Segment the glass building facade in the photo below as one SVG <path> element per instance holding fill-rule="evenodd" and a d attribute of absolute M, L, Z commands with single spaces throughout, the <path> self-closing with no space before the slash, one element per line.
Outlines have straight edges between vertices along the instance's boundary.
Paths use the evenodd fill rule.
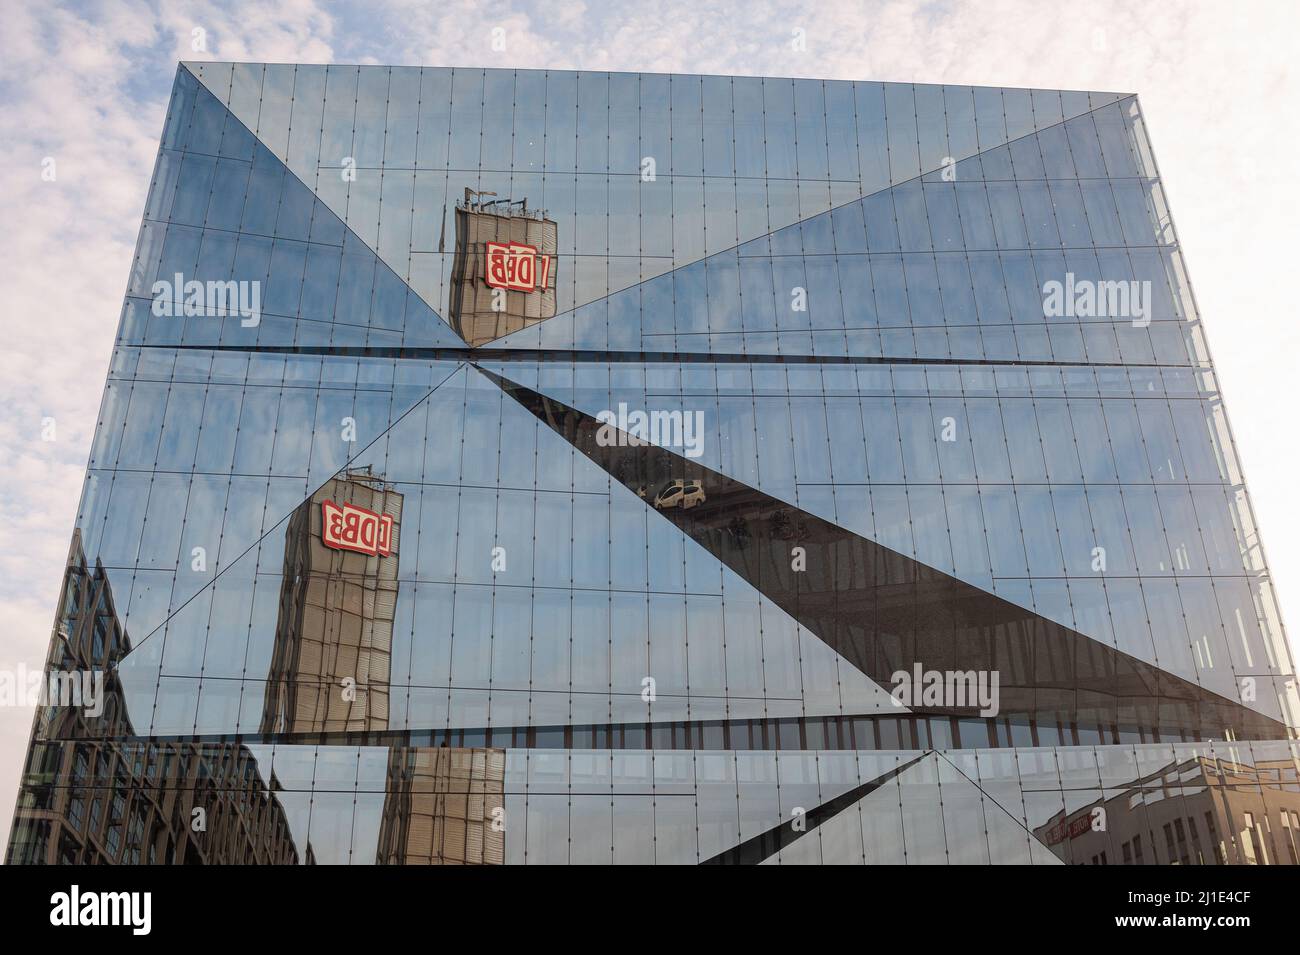
<path fill-rule="evenodd" d="M 178 67 L 121 317 L 52 637 L 49 698 L 38 711 L 7 857 L 11 862 L 1293 864 L 1300 860 L 1300 693 L 1213 366 L 1137 98 L 1117 93 L 662 74 L 198 63 Z M 67 675 L 98 674 L 97 706 L 66 695 Z"/>

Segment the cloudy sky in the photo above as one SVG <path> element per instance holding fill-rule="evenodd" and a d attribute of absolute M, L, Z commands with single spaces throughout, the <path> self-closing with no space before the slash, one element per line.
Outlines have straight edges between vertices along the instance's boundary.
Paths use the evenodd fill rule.
<path fill-rule="evenodd" d="M 1300 342 L 1273 276 L 1290 274 L 1283 257 L 1300 214 L 1300 190 L 1293 179 L 1300 145 L 1300 73 L 1295 65 L 1300 9 L 1292 0 L 1158 3 L 996 0 L 726 3 L 715 0 L 495 2 L 203 2 L 41 3 L 0 0 L 0 152 L 7 187 L 0 194 L 0 287 L 4 294 L 0 384 L 0 670 L 41 667 L 130 261 L 176 61 L 195 59 L 706 72 L 1139 92 L 1209 337 L 1287 621 L 1300 621 L 1300 517 L 1293 485 L 1298 456 L 1293 385 Z M 0 841 L 5 840 L 32 716 L 28 709 L 0 705 Z M 794 30 L 804 30 L 806 48 L 797 53 L 789 43 Z M 195 30 L 204 30 L 206 53 L 191 49 Z M 42 440 L 43 421 L 53 418 L 55 440 Z M 493 30 L 505 30 L 505 50 L 493 49 Z M 54 182 L 41 178 L 53 158 Z"/>

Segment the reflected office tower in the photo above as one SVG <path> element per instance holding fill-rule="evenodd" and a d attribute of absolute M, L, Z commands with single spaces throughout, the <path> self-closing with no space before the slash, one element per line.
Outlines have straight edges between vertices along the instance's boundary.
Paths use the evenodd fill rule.
<path fill-rule="evenodd" d="M 75 705 L 51 696 L 37 709 L 33 741 L 22 779 L 6 864 L 293 864 L 299 857 L 283 809 L 274 794 L 275 780 L 266 783 L 252 751 L 239 744 L 139 740 L 132 727 L 116 665 L 131 651 L 131 640 L 122 624 L 104 566 L 87 563 L 79 530 L 74 532 L 60 595 L 61 612 L 50 651 L 48 673 L 102 676 L 97 699 L 84 698 Z"/>
<path fill-rule="evenodd" d="M 1199 312 L 1136 94 L 887 82 L 586 71 L 192 62 L 177 69 L 77 516 L 88 563 L 109 580 L 134 640 L 116 670 L 134 744 L 180 739 L 242 744 L 263 761 L 300 853 L 318 862 L 1091 864 L 1291 863 L 1300 779 L 1300 700 L 1294 662 L 1208 344 L 1217 319 Z M 260 316 L 154 315 L 152 289 L 185 281 L 262 283 Z M 42 761 L 59 728 L 38 722 L 31 749 L 50 793 L 73 786 L 77 763 Z M 356 180 L 337 175 L 341 156 L 355 158 Z"/>
<path fill-rule="evenodd" d="M 441 747 L 393 748 L 390 753 L 385 801 L 381 823 L 377 861 L 381 864 L 424 864 L 437 865 L 502 864 L 504 860 L 504 750 Z"/>
<path fill-rule="evenodd" d="M 346 471 L 328 481 L 296 509 L 287 524 L 279 613 L 262 721 L 262 732 L 287 734 L 387 730 L 389 718 L 389 688 L 394 616 L 398 593 L 397 558 L 403 495 L 367 469 Z"/>
<path fill-rule="evenodd" d="M 451 325 L 470 346 L 482 345 L 556 315 L 557 224 L 540 211 L 528 209 L 527 198 L 517 201 L 495 197 L 495 193 L 476 192 L 466 187 L 463 200 L 455 206 L 455 248 L 450 295 Z"/>

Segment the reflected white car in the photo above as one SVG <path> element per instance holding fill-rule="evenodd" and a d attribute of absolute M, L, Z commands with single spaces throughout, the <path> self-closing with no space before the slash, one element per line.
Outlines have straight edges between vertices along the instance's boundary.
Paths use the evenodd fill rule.
<path fill-rule="evenodd" d="M 658 509 L 665 509 L 679 506 L 686 510 L 706 501 L 706 495 L 699 483 L 692 480 L 677 479 L 672 481 L 656 495 L 653 504 Z"/>

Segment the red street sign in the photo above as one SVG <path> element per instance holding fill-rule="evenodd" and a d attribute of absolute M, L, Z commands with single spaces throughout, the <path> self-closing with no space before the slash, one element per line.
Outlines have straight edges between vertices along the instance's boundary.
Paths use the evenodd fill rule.
<path fill-rule="evenodd" d="M 528 292 L 547 288 L 549 277 L 550 255 L 538 255 L 536 247 L 521 243 L 503 243 L 487 242 L 486 247 L 485 278 L 489 287 Z"/>
<path fill-rule="evenodd" d="M 391 555 L 392 516 L 387 514 L 381 515 L 368 509 L 349 503 L 340 505 L 327 500 L 322 502 L 322 543 L 333 549 L 347 550 L 374 556 L 387 556 Z"/>

